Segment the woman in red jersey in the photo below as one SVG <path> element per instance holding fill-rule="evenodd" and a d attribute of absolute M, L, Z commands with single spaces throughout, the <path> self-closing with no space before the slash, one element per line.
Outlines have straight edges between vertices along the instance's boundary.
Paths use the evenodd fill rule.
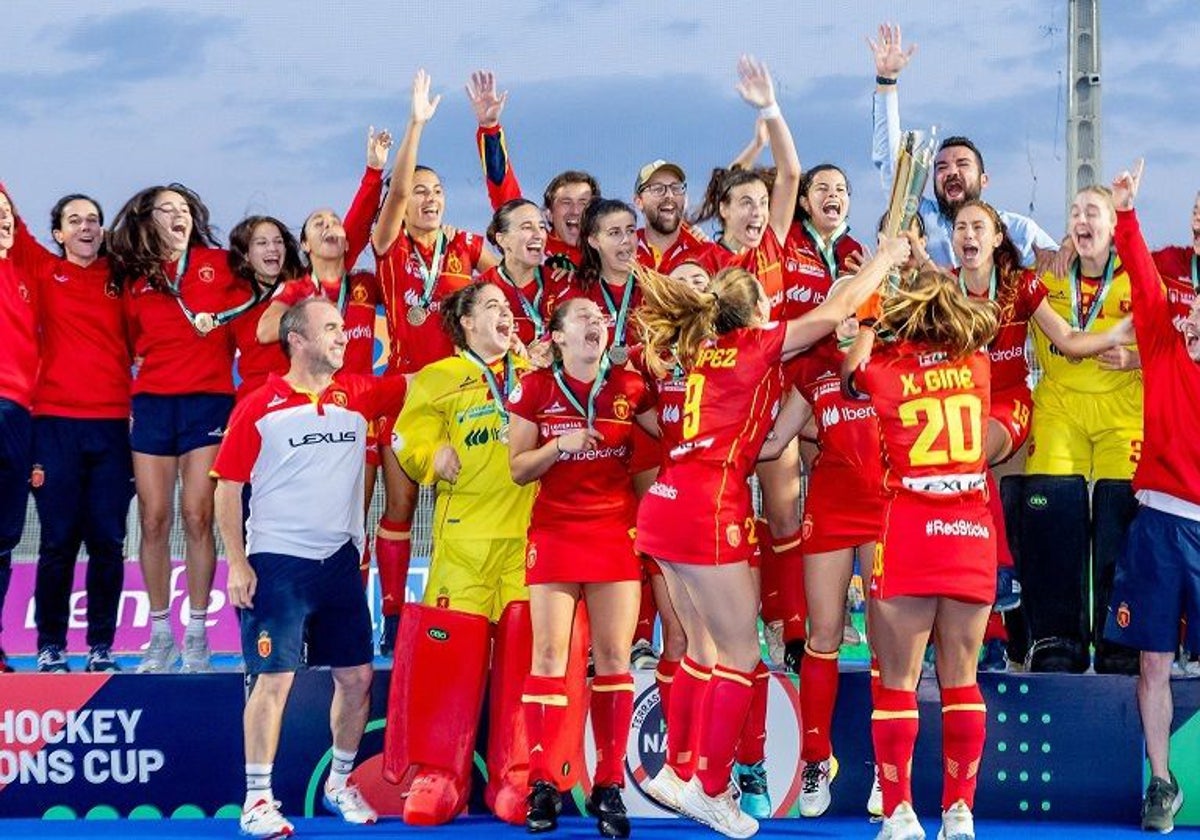
<path fill-rule="evenodd" d="M 550 367 L 527 375 L 509 398 L 512 420 L 509 448 L 511 469 L 515 483 L 540 482 L 528 536 L 526 579 L 529 586 L 534 650 L 532 669 L 524 688 L 524 705 L 530 744 L 538 745 L 559 728 L 567 709 L 546 698 L 567 698 L 565 682 L 575 606 L 581 597 L 587 602 L 595 674 L 591 691 L 591 715 L 598 757 L 589 804 L 603 836 L 628 837 L 629 823 L 622 798 L 625 749 L 632 712 L 633 687 L 628 654 L 638 614 L 641 570 L 631 536 L 636 517 L 636 501 L 628 471 L 634 421 L 642 413 L 652 425 L 651 397 L 638 373 L 605 363 L 606 321 L 600 308 L 588 299 L 572 299 L 555 308 L 548 325 L 554 357 Z M 554 828 L 561 801 L 542 749 L 530 754 L 528 829 L 538 832 Z"/>
<path fill-rule="evenodd" d="M 33 401 L 33 491 L 41 525 L 37 583 L 35 594 L 40 672 L 65 672 L 69 607 L 75 563 L 82 543 L 87 546 L 87 671 L 110 671 L 118 668 L 111 655 L 124 570 L 123 551 L 133 475 L 129 445 L 130 359 L 122 302 L 111 286 L 108 261 L 104 253 L 103 213 L 97 201 L 80 193 L 62 197 L 51 210 L 51 234 L 60 249 L 57 253 L 44 248 L 18 218 L 12 257 L 37 286 L 42 359 Z"/>
<path fill-rule="evenodd" d="M 754 551 L 752 506 L 747 482 L 778 405 L 782 387 L 781 364 L 832 332 L 879 284 L 890 267 L 907 257 L 907 241 L 884 239 L 879 252 L 856 277 L 841 285 L 821 306 L 802 318 L 782 324 L 768 323 L 770 303 L 760 283 L 744 269 L 730 269 L 716 275 L 707 293 L 698 294 L 680 283 L 649 272 L 641 273 L 645 301 L 638 315 L 646 345 L 647 366 L 658 377 L 667 374 L 672 356 L 687 373 L 679 444 L 669 450 L 664 466 L 639 507 L 637 548 L 658 560 L 687 633 L 690 647 L 683 668 L 703 652 L 692 650 L 693 621 L 708 631 L 717 651 L 704 704 L 694 777 L 683 782 L 691 767 L 666 765 L 647 789 L 657 800 L 733 837 L 751 836 L 757 829 L 756 820 L 742 813 L 728 790 L 730 769 L 753 694 L 754 680 L 763 668 L 758 651 L 756 620 L 759 595 L 747 561 Z"/>
<path fill-rule="evenodd" d="M 884 299 L 876 330 L 895 337 L 870 356 L 876 331 L 862 330 L 844 364 L 848 392 L 869 395 L 881 429 L 887 499 L 883 530 L 874 559 L 869 610 L 873 651 L 879 662 L 881 683 L 875 694 L 872 727 L 885 816 L 881 838 L 924 837 L 911 805 L 911 761 L 918 723 L 916 693 L 926 641 L 932 636 L 943 703 L 943 831 L 946 836 L 974 836 L 971 810 L 984 739 L 985 709 L 976 681 L 976 660 L 994 593 L 996 561 L 995 525 L 987 504 L 985 425 L 990 406 L 990 364 L 983 350 L 996 331 L 995 307 L 962 296 L 955 278 L 931 268 L 907 278 L 899 290 Z"/>
<path fill-rule="evenodd" d="M 15 211 L 5 188 L 0 184 L 0 324 L 6 337 L 6 351 L 0 359 L 0 607 L 2 607 L 11 576 L 11 555 L 21 538 L 28 498 L 31 461 L 31 421 L 30 412 L 38 366 L 38 350 L 35 289 L 23 272 L 19 271 L 10 253 L 14 243 Z M 12 670 L 0 646 L 0 673 Z"/>
<path fill-rule="evenodd" d="M 211 670 L 205 623 L 215 564 L 215 550 L 212 526 L 214 482 L 208 475 L 233 404 L 232 364 L 234 347 L 225 321 L 251 298 L 251 291 L 229 271 L 227 253 L 219 248 L 209 226 L 209 210 L 195 193 L 179 184 L 144 189 L 127 202 L 115 219 L 109 243 L 114 284 L 124 293 L 129 335 L 137 369 L 132 388 L 131 447 L 142 532 L 140 559 L 150 599 L 151 639 L 138 671 L 146 674 L 169 670 L 179 655 L 169 618 L 171 562 L 168 545 L 176 480 L 182 481 L 181 502 L 190 613 L 184 640 L 183 669 L 190 672 Z"/>
<path fill-rule="evenodd" d="M 428 364 L 453 355 L 455 349 L 439 324 L 442 301 L 451 293 L 471 283 L 474 275 L 496 265 L 497 259 L 483 247 L 483 237 L 470 232 L 450 230 L 443 225 L 445 198 L 440 178 L 434 170 L 416 164 L 422 130 L 436 112 L 441 96 L 430 98 L 430 77 L 421 69 L 413 80 L 411 114 L 397 154 L 389 189 L 371 235 L 390 340 L 387 373 L 412 375 Z M 393 630 L 403 598 L 411 547 L 411 521 L 418 489 L 399 467 L 394 457 L 383 457 L 387 508 L 376 532 L 376 557 L 383 577 L 385 567 L 389 569 L 383 582 L 385 610 L 394 611 L 385 627 L 385 648 L 390 648 Z"/>

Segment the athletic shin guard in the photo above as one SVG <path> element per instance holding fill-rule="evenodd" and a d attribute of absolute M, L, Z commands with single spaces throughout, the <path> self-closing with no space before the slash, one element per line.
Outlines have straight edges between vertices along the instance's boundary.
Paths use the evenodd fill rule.
<path fill-rule="evenodd" d="M 382 598 L 382 613 L 386 616 L 398 616 L 405 601 L 406 584 L 411 552 L 411 522 L 394 522 L 384 517 L 380 522 L 376 532 L 375 554 L 378 568 Z"/>
<path fill-rule="evenodd" d="M 943 811 L 961 799 L 969 808 L 973 808 L 979 769 L 986 738 L 986 707 L 977 684 L 941 689 L 943 737 L 943 784 L 942 805 Z"/>
<path fill-rule="evenodd" d="M 753 694 L 736 750 L 736 759 L 739 764 L 750 765 L 764 761 L 769 690 L 771 673 L 764 663 L 759 662 L 752 673 L 753 679 Z"/>
<path fill-rule="evenodd" d="M 1128 529 L 1139 507 L 1129 480 L 1100 479 L 1095 482 L 1092 495 L 1092 635 L 1096 647 L 1095 664 L 1096 673 L 1139 674 L 1139 653 L 1134 649 L 1105 640 L 1103 634 L 1108 609 L 1111 598 L 1116 564 L 1123 550 Z"/>
<path fill-rule="evenodd" d="M 820 762 L 832 756 L 831 734 L 832 718 L 836 702 L 839 684 L 838 651 L 818 652 L 807 646 L 801 663 L 800 684 L 800 697 L 802 732 L 801 757 L 804 762 Z"/>
<path fill-rule="evenodd" d="M 1020 575 L 1023 582 L 1023 595 L 1032 643 L 1026 658 L 1027 670 L 1083 672 L 1088 668 L 1086 593 L 1089 544 L 1087 483 L 1083 476 L 1025 475 L 1023 483 L 1023 502 L 1020 520 Z"/>
<path fill-rule="evenodd" d="M 717 664 L 713 669 L 703 711 L 703 726 L 700 733 L 696 774 L 706 794 L 714 797 L 724 792 L 729 785 L 735 753 L 753 698 L 755 672 L 740 672 Z"/>
<path fill-rule="evenodd" d="M 596 765 L 593 781 L 594 786 L 602 785 L 624 787 L 624 763 L 633 709 L 634 680 L 629 673 L 615 675 L 597 675 L 592 682 L 590 707 L 596 750 Z"/>
<path fill-rule="evenodd" d="M 667 762 L 681 779 L 689 781 L 695 772 L 700 731 L 703 727 L 703 709 L 711 677 L 711 670 L 686 657 L 681 662 L 672 685 L 671 694 L 670 716 L 667 720 Z"/>
<path fill-rule="evenodd" d="M 483 616 L 407 603 L 401 613 L 398 648 L 406 652 L 406 663 L 392 670 L 384 745 L 383 775 L 386 780 L 399 785 L 406 797 L 403 816 L 406 824 L 435 825 L 448 822 L 464 810 L 468 800 L 476 733 L 486 679 L 490 624 Z"/>
<path fill-rule="evenodd" d="M 878 690 L 875 708 L 872 714 L 872 737 L 876 762 L 879 768 L 879 780 L 883 796 L 883 811 L 885 816 L 890 816 L 900 802 L 912 802 L 911 772 L 914 749 L 919 727 L 919 719 L 916 692 L 891 689 L 881 685 Z"/>

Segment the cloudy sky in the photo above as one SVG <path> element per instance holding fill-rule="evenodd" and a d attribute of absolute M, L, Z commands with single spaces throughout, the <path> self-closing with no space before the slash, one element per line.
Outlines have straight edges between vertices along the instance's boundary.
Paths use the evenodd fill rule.
<path fill-rule="evenodd" d="M 357 183 L 367 125 L 404 129 L 412 74 L 424 66 L 445 99 L 424 138 L 421 159 L 441 172 L 448 192 L 448 222 L 481 231 L 490 217 L 473 142 L 474 120 L 462 89 L 471 70 L 491 67 L 511 97 L 504 118 L 517 171 L 533 196 L 561 168 L 587 168 L 597 175 L 606 194 L 628 198 L 637 166 L 658 156 L 678 160 L 690 174 L 692 201 L 698 201 L 708 169 L 729 159 L 749 139 L 755 113 L 733 91 L 736 57 L 750 51 L 768 62 L 805 164 L 834 161 L 849 172 L 854 192 L 851 222 L 862 236 L 882 209 L 885 194 L 870 163 L 870 106 L 874 67 L 863 38 L 881 21 L 898 19 L 920 50 L 900 82 L 902 118 L 907 126 L 938 125 L 940 134 L 968 134 L 983 148 L 992 182 L 984 196 L 1002 208 L 1032 214 L 1054 236 L 1064 232 L 1066 0 L 831 2 L 827 0 L 691 0 L 539 0 L 392 2 L 281 0 L 192 0 L 185 2 L 3 0 L 0 15 L 5 47 L 0 73 L 0 174 L 37 234 L 45 236 L 47 209 L 60 194 L 79 190 L 99 197 L 110 216 L 140 187 L 178 179 L 204 196 L 222 232 L 250 211 L 273 213 L 296 226 L 316 206 L 346 207 Z M 1185 242 L 1200 174 L 1194 92 L 1200 72 L 1200 21 L 1194 0 L 1106 1 L 1102 12 L 1104 155 L 1106 177 L 1141 153 L 1148 161 L 1141 208 L 1152 243 Z"/>

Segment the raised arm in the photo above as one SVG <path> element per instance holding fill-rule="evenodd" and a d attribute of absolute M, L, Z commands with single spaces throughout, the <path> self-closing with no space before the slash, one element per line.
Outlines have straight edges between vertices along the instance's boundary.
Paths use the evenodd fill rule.
<path fill-rule="evenodd" d="M 901 30 L 899 24 L 880 24 L 878 31 L 878 40 L 866 39 L 874 59 L 876 83 L 873 99 L 873 126 L 872 159 L 881 176 L 881 181 L 885 189 L 890 188 L 901 137 L 901 127 L 898 106 L 897 83 L 899 76 L 917 50 L 915 44 L 904 50 Z"/>
<path fill-rule="evenodd" d="M 793 218 L 801 175 L 801 167 L 792 134 L 777 102 L 772 78 L 766 66 L 751 56 L 742 56 L 738 64 L 739 82 L 736 89 L 747 103 L 759 109 L 759 116 L 766 125 L 768 138 L 776 170 L 776 175 L 770 199 L 770 224 L 780 242 L 784 241 Z"/>
<path fill-rule="evenodd" d="M 411 114 L 394 165 L 391 185 L 381 210 L 372 235 L 372 245 L 377 253 L 382 254 L 388 251 L 402 230 L 405 213 L 413 188 L 420 139 L 424 126 L 434 115 L 441 99 L 440 95 L 430 99 L 429 95 L 431 79 L 423 69 L 418 71 L 413 81 Z"/>
<path fill-rule="evenodd" d="M 801 317 L 787 321 L 782 355 L 785 360 L 805 350 L 834 331 L 841 322 L 852 315 L 878 288 L 892 268 L 904 264 L 910 253 L 909 240 L 902 236 L 893 238 L 880 235 L 877 252 L 867 261 L 856 275 L 838 280 L 824 302 Z"/>
<path fill-rule="evenodd" d="M 768 131 L 765 120 L 760 117 L 756 120 L 754 135 L 750 141 L 729 164 L 730 169 L 736 168 L 749 169 L 753 168 L 760 155 L 769 143 Z"/>
<path fill-rule="evenodd" d="M 812 407 L 795 387 L 791 388 L 761 449 L 758 460 L 763 461 L 775 460 L 780 456 L 791 440 L 798 436 L 812 417 Z"/>
<path fill-rule="evenodd" d="M 1055 347 L 1069 358 L 1082 358 L 1099 354 L 1123 345 L 1133 343 L 1135 339 L 1130 319 L 1126 318 L 1116 325 L 1102 332 L 1084 332 L 1075 330 L 1053 309 L 1048 301 L 1043 299 L 1033 313 L 1033 317 L 1038 326 Z"/>
<path fill-rule="evenodd" d="M 367 133 L 366 167 L 358 189 L 344 218 L 344 225 L 347 241 L 347 250 L 344 260 L 346 270 L 353 268 L 359 256 L 369 242 L 372 224 L 375 219 L 382 192 L 382 175 L 392 143 L 392 135 L 385 129 L 378 132 L 371 126 Z"/>
<path fill-rule="evenodd" d="M 1130 279 L 1134 325 L 1140 348 L 1147 353 L 1158 352 L 1166 343 L 1176 340 L 1176 332 L 1162 281 L 1141 231 L 1134 205 L 1144 168 L 1144 161 L 1139 160 L 1133 169 L 1121 172 L 1112 182 L 1113 198 L 1117 213 L 1117 223 L 1114 235 L 1116 250 Z"/>
<path fill-rule="evenodd" d="M 493 209 L 497 209 L 506 202 L 521 197 L 521 188 L 509 159 L 507 141 L 500 119 L 508 97 L 508 91 L 497 92 L 494 73 L 485 69 L 472 73 L 465 90 L 477 120 L 476 140 L 489 197 Z"/>

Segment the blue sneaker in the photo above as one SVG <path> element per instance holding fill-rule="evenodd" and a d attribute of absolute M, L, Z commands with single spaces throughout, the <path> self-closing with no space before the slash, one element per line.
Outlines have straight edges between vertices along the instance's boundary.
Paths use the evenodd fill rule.
<path fill-rule="evenodd" d="M 1021 605 L 1021 583 L 1016 579 L 1014 568 L 1001 566 L 997 572 L 997 581 L 995 601 L 993 611 L 999 613 L 1004 613 L 1015 609 Z"/>
<path fill-rule="evenodd" d="M 750 765 L 735 763 L 733 769 L 734 780 L 741 793 L 739 802 L 742 812 L 757 819 L 766 819 L 772 817 L 772 807 L 768 789 L 765 763 L 760 761 Z"/>
<path fill-rule="evenodd" d="M 37 672 L 42 673 L 70 673 L 70 667 L 63 648 L 57 645 L 46 645 L 39 650 L 37 658 Z"/>

